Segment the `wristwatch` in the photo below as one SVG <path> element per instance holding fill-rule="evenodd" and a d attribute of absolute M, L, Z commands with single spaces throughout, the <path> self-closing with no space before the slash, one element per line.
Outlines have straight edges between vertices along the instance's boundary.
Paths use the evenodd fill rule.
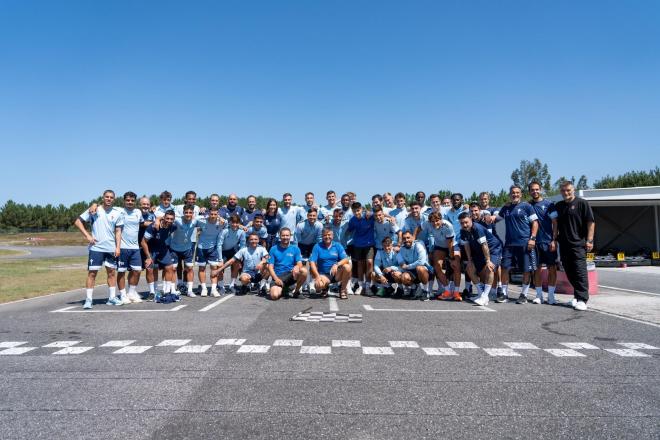
<path fill-rule="evenodd" d="M 589 239 L 591 240 L 586 240 L 586 243 L 591 244 L 593 244 L 593 239 Z"/>
<path fill-rule="evenodd" d="M 532 236 L 528 239 L 531 241 L 536 241 L 536 236 Z"/>

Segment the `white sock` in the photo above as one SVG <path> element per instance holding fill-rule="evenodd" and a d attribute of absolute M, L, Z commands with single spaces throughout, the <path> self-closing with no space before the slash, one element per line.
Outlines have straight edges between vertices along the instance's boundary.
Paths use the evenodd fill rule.
<path fill-rule="evenodd" d="M 497 283 L 497 287 L 500 288 L 504 287 L 503 286 L 501 281 L 498 281 Z"/>
<path fill-rule="evenodd" d="M 86 299 L 88 300 L 92 300 L 93 296 L 93 290 L 95 289 L 91 288 L 93 289 L 86 289 Z"/>
<path fill-rule="evenodd" d="M 483 286 L 483 291 L 481 296 L 485 298 L 488 298 L 491 290 L 491 286 L 490 284 Z"/>
<path fill-rule="evenodd" d="M 521 296 L 525 296 L 526 297 L 528 293 L 529 288 L 529 284 L 523 284 L 522 287 Z"/>
<path fill-rule="evenodd" d="M 188 293 L 192 292 L 193 288 L 193 282 L 187 282 L 187 289 Z"/>
<path fill-rule="evenodd" d="M 129 285 L 129 294 L 137 294 L 137 286 L 135 285 Z"/>
<path fill-rule="evenodd" d="M 506 297 L 508 297 L 508 284 L 502 284 L 501 286 L 503 294 Z"/>
<path fill-rule="evenodd" d="M 535 288 L 536 292 L 536 297 L 542 300 L 543 300 L 543 294 L 542 287 L 537 287 Z"/>
<path fill-rule="evenodd" d="M 448 290 L 452 292 L 455 290 L 455 286 L 453 281 L 450 281 L 449 284 Z"/>
<path fill-rule="evenodd" d="M 556 286 L 548 286 L 548 301 L 554 301 L 555 299 L 555 290 Z"/>
<path fill-rule="evenodd" d="M 111 299 L 116 297 L 116 287 L 109 287 L 109 298 Z"/>
<path fill-rule="evenodd" d="M 217 285 L 214 283 L 212 283 L 211 286 L 211 291 L 212 293 L 217 292 Z"/>
<path fill-rule="evenodd" d="M 237 282 L 237 279 L 235 278 L 231 278 L 230 286 L 234 286 Z"/>
<path fill-rule="evenodd" d="M 169 286 L 169 291 L 170 293 L 174 293 L 176 291 L 177 285 L 173 282 L 167 282 Z"/>
<path fill-rule="evenodd" d="M 153 282 L 149 283 L 148 282 L 149 290 L 150 294 L 155 294 L 155 283 Z"/>
<path fill-rule="evenodd" d="M 199 286 L 200 289 L 203 290 L 207 290 L 207 287 L 205 283 L 200 283 Z"/>

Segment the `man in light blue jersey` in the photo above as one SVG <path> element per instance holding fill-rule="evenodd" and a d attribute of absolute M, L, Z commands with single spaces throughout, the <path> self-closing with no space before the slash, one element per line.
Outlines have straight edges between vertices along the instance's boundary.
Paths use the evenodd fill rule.
<path fill-rule="evenodd" d="M 402 235 L 402 245 L 397 255 L 397 265 L 401 270 L 401 275 L 394 278 L 397 283 L 401 283 L 405 286 L 404 296 L 412 295 L 411 286 L 416 285 L 415 297 L 419 299 L 426 300 L 430 299 L 430 293 L 426 287 L 428 285 L 429 277 L 428 255 L 424 246 L 421 242 L 415 241 L 410 231 L 405 231 Z"/>
<path fill-rule="evenodd" d="M 307 216 L 307 220 L 299 222 L 296 226 L 293 242 L 297 243 L 297 244 L 300 249 L 303 260 L 307 260 L 310 256 L 313 249 L 316 244 L 321 242 L 322 236 L 323 226 L 321 222 L 317 220 L 317 208 L 310 208 L 306 215 Z"/>
<path fill-rule="evenodd" d="M 135 208 L 137 196 L 134 192 L 128 191 L 123 195 L 124 203 L 124 207 L 118 220 L 115 227 L 116 243 L 116 248 L 115 255 L 118 255 L 117 283 L 122 304 L 138 303 L 142 301 L 137 292 L 137 286 L 142 268 L 142 261 L 139 246 L 139 233 L 141 224 L 144 222 L 142 214 L 140 210 Z M 130 273 L 128 277 L 129 285 L 128 294 L 126 291 L 126 271 L 130 269 Z"/>
<path fill-rule="evenodd" d="M 342 217 L 342 223 L 347 223 L 353 215 L 353 212 L 351 208 L 351 195 L 348 193 L 346 193 L 341 196 L 340 200 L 340 204 L 339 208 L 341 208 L 343 216 Z M 350 256 L 350 251 L 349 254 Z"/>
<path fill-rule="evenodd" d="M 295 298 L 299 297 L 303 285 L 307 276 L 307 271 L 302 264 L 302 259 L 299 248 L 291 243 L 291 231 L 285 227 L 280 230 L 280 242 L 269 250 L 270 256 L 268 263 L 268 267 L 269 275 L 272 279 L 272 284 L 270 288 L 270 298 L 277 301 L 289 287 L 296 284 L 292 295 Z"/>
<path fill-rule="evenodd" d="M 281 222 L 281 227 L 286 227 L 291 231 L 295 231 L 297 224 L 306 218 L 306 211 L 301 206 L 292 206 L 292 195 L 289 193 L 285 193 L 282 198 L 282 205 L 278 211 L 281 216 L 282 224 Z M 296 244 L 295 234 L 292 238 L 292 243 Z"/>
<path fill-rule="evenodd" d="M 462 261 L 466 261 L 466 257 L 461 251 L 459 242 L 454 239 L 454 247 L 447 273 L 449 280 L 449 290 L 455 300 L 455 293 L 460 291 L 462 267 Z M 468 211 L 465 206 L 462 193 L 455 193 L 450 196 L 451 204 L 451 208 L 446 211 L 443 215 L 444 220 L 449 221 L 452 225 L 454 232 L 460 231 L 460 224 L 459 215 L 464 212 Z M 464 294 L 467 295 L 467 289 Z"/>
<path fill-rule="evenodd" d="M 347 299 L 347 288 L 351 274 L 351 264 L 350 259 L 342 245 L 333 240 L 333 232 L 331 228 L 325 228 L 322 233 L 322 242 L 315 245 L 313 249 L 309 260 L 311 275 L 314 281 L 316 291 L 321 292 L 322 297 L 326 297 L 330 285 L 336 283 L 340 283 L 340 299 Z"/>
<path fill-rule="evenodd" d="M 151 210 L 151 202 L 149 197 L 144 196 L 139 199 L 139 206 L 143 221 L 141 223 L 138 235 L 138 243 L 141 243 L 146 229 L 153 224 L 156 218 L 154 213 Z M 149 293 L 146 299 L 151 298 L 155 295 L 155 283 L 156 279 L 154 275 L 156 271 L 151 270 L 146 263 L 146 256 L 140 247 L 140 255 L 142 262 L 142 266 L 145 271 L 145 275 L 149 290 Z M 138 280 L 136 284 L 138 283 L 140 274 L 138 272 Z"/>
<path fill-rule="evenodd" d="M 258 290 L 263 294 L 267 293 L 266 282 L 268 275 L 267 265 L 269 253 L 263 246 L 259 245 L 259 236 L 253 232 L 247 236 L 247 246 L 241 248 L 228 260 L 223 263 L 220 267 L 220 271 L 224 271 L 225 268 L 235 265 L 238 261 L 242 263 L 242 272 L 239 277 L 238 282 L 240 286 L 237 295 L 246 295 L 250 290 L 250 284 L 255 285 L 259 283 Z"/>
<path fill-rule="evenodd" d="M 426 205 L 426 195 L 424 191 L 418 191 L 415 195 L 415 201 L 419 202 L 420 208 L 420 215 L 426 217 L 426 213 L 430 208 L 430 207 Z"/>
<path fill-rule="evenodd" d="M 86 282 L 86 298 L 83 309 L 91 309 L 93 302 L 93 291 L 98 271 L 102 266 L 106 266 L 107 280 L 109 290 L 108 305 L 119 305 L 123 304 L 116 296 L 116 247 L 115 226 L 121 214 L 121 209 L 113 206 L 116 194 L 111 190 L 106 190 L 103 194 L 102 206 L 93 214 L 88 210 L 82 213 L 76 220 L 74 224 L 81 232 L 89 244 L 88 267 L 88 274 Z M 83 222 L 91 223 L 91 234 L 87 231 Z"/>
<path fill-rule="evenodd" d="M 393 285 L 397 283 L 401 276 L 401 270 L 397 265 L 397 254 L 393 248 L 393 242 L 391 238 L 386 236 L 381 242 L 381 249 L 377 250 L 374 262 L 374 271 L 372 274 L 372 283 L 377 286 L 376 296 L 383 297 L 386 293 L 392 295 L 395 291 Z"/>
<path fill-rule="evenodd" d="M 242 224 L 247 227 L 253 223 L 255 215 L 264 215 L 261 209 L 257 208 L 257 198 L 253 195 L 249 195 L 246 199 L 246 206 L 241 217 Z"/>
<path fill-rule="evenodd" d="M 241 220 L 238 214 L 233 214 L 229 219 L 229 227 L 224 229 L 220 235 L 219 246 L 221 250 L 223 263 L 229 260 L 239 251 L 238 250 L 246 246 L 246 236 L 245 232 L 242 228 Z M 231 266 L 231 279 L 230 284 L 226 290 L 223 282 L 224 274 L 224 270 L 219 273 L 221 285 L 221 291 L 225 290 L 234 291 L 238 276 L 241 266 L 239 261 L 235 260 Z"/>
<path fill-rule="evenodd" d="M 542 197 L 542 189 L 540 183 L 536 181 L 532 181 L 528 186 L 529 192 L 531 199 L 530 204 L 536 213 L 539 227 L 536 243 L 536 250 L 538 261 L 538 265 L 534 275 L 534 282 L 536 290 L 536 298 L 531 302 L 534 304 L 543 304 L 542 276 L 542 265 L 546 266 L 548 274 L 548 298 L 547 302 L 552 305 L 556 304 L 555 297 L 555 293 L 557 276 L 557 261 L 558 257 L 555 237 L 557 237 L 557 220 L 558 214 L 554 203 Z"/>
<path fill-rule="evenodd" d="M 262 214 L 256 214 L 251 222 L 251 226 L 248 227 L 246 233 L 248 235 L 252 233 L 256 233 L 259 238 L 259 245 L 266 247 L 267 245 L 269 235 L 266 226 L 264 226 L 264 218 Z"/>
<path fill-rule="evenodd" d="M 449 282 L 444 270 L 444 265 L 450 256 L 450 252 L 454 247 L 454 241 L 455 233 L 453 227 L 450 222 L 443 220 L 440 212 L 431 212 L 427 221 L 423 223 L 422 229 L 418 239 L 422 242 L 429 243 L 431 262 L 439 287 L 435 294 L 438 298 L 443 300 L 452 299 L 453 293 L 448 288 Z"/>
<path fill-rule="evenodd" d="M 422 216 L 427 219 L 430 214 L 435 212 L 440 214 L 443 219 L 444 215 L 450 208 L 444 207 L 442 205 L 442 201 L 439 195 L 434 193 L 429 197 L 430 203 L 430 208 L 425 211 Z"/>
<path fill-rule="evenodd" d="M 206 284 L 206 266 L 209 265 L 211 269 L 210 277 L 211 285 L 211 295 L 218 298 L 220 295 L 217 290 L 220 261 L 220 237 L 225 227 L 220 222 L 218 206 L 213 206 L 208 209 L 208 214 L 207 218 L 199 223 L 200 232 L 195 257 L 195 264 L 198 268 L 198 278 L 200 285 L 200 296 L 204 297 L 208 295 L 208 290 Z"/>
<path fill-rule="evenodd" d="M 386 216 L 382 206 L 373 207 L 374 225 L 374 244 L 376 251 L 382 250 L 382 242 L 384 238 L 388 237 L 393 241 L 399 230 L 395 220 L 393 218 L 389 219 Z"/>
<path fill-rule="evenodd" d="M 317 219 L 324 224 L 325 220 L 324 215 L 315 201 L 315 196 L 313 192 L 307 192 L 305 195 L 305 205 L 303 205 L 303 208 L 307 214 L 312 208 L 316 209 L 317 213 Z"/>
<path fill-rule="evenodd" d="M 347 248 L 352 234 L 348 234 L 346 230 L 348 226 L 348 223 L 343 223 L 342 220 L 343 216 L 343 212 L 341 208 L 336 208 L 332 213 L 332 221 L 326 226 L 333 230 L 333 241 L 340 243 L 346 250 Z"/>
<path fill-rule="evenodd" d="M 185 193 L 184 198 L 184 203 L 179 205 L 175 205 L 174 208 L 177 218 L 182 218 L 184 215 L 184 208 L 188 206 L 192 206 L 194 210 L 194 214 L 193 218 L 196 219 L 201 215 L 203 216 L 206 212 L 206 208 L 198 206 L 196 203 L 197 201 L 197 195 L 195 191 L 190 190 Z"/>
<path fill-rule="evenodd" d="M 321 207 L 319 211 L 323 214 L 324 221 L 327 225 L 332 221 L 334 209 L 338 208 L 337 204 L 336 195 L 335 191 L 329 190 L 326 194 L 326 198 L 327 204 Z"/>
<path fill-rule="evenodd" d="M 509 270 L 515 268 L 523 273 L 522 291 L 516 303 L 521 304 L 527 303 L 527 295 L 532 273 L 536 270 L 537 264 L 535 248 L 538 229 L 537 215 L 531 205 L 526 202 L 522 201 L 522 189 L 516 185 L 512 185 L 509 192 L 510 202 L 499 210 L 498 215 L 504 219 L 506 228 L 506 236 L 502 256 L 502 284 L 503 296 L 496 297 L 496 302 L 507 302 L 508 292 Z"/>
<path fill-rule="evenodd" d="M 419 202 L 415 201 L 410 203 L 410 212 L 405 220 L 402 228 L 401 229 L 402 233 L 409 232 L 413 235 L 413 239 L 417 239 L 418 234 L 421 232 L 421 228 L 424 221 L 424 219 L 421 214 L 421 206 Z"/>
<path fill-rule="evenodd" d="M 394 201 L 395 199 L 396 208 L 390 211 L 389 215 L 395 218 L 397 226 L 400 231 L 394 241 L 395 250 L 400 246 L 398 246 L 401 242 L 401 231 L 404 225 L 406 219 L 408 215 L 408 210 L 406 206 L 406 199 L 405 194 L 400 192 L 395 195 Z"/>
<path fill-rule="evenodd" d="M 384 192 L 382 196 L 383 198 L 383 209 L 386 214 L 389 215 L 392 210 L 396 208 L 393 195 L 389 192 Z"/>
<path fill-rule="evenodd" d="M 171 204 L 172 200 L 172 195 L 169 191 L 165 190 L 159 196 L 160 203 L 154 210 L 154 214 L 156 218 L 162 217 L 166 212 L 170 210 L 174 210 L 174 205 Z"/>
<path fill-rule="evenodd" d="M 243 215 L 245 210 L 240 206 L 238 204 L 238 196 L 232 193 L 228 196 L 227 201 L 227 205 L 222 207 L 219 211 L 219 215 L 225 222 L 229 222 L 231 216 L 235 214 L 239 216 L 239 220 Z"/>
<path fill-rule="evenodd" d="M 185 267 L 182 274 L 186 284 L 186 292 L 189 297 L 196 297 L 193 291 L 194 275 L 194 265 L 193 256 L 197 229 L 203 222 L 194 217 L 194 205 L 183 207 L 183 217 L 176 219 L 174 223 L 174 230 L 170 238 L 170 249 L 177 262 L 181 262 Z"/>

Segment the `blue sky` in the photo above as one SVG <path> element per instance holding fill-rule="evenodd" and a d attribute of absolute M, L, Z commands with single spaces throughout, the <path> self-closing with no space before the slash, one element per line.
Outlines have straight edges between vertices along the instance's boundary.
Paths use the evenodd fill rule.
<path fill-rule="evenodd" d="M 178 195 L 191 188 L 203 196 L 212 192 L 275 195 L 289 190 L 299 202 L 307 189 L 322 195 L 328 189 L 356 191 L 362 201 L 377 192 L 451 189 L 465 193 L 509 186 L 511 173 L 521 160 L 539 158 L 548 163 L 553 177 L 586 174 L 591 182 L 604 175 L 654 167 L 660 163 L 660 3 L 653 1 L 344 1 L 118 2 L 0 0 L 0 146 L 3 166 L 0 175 L 0 202 L 63 203 L 92 199 L 108 186 L 122 192 L 157 193 L 166 188 Z"/>

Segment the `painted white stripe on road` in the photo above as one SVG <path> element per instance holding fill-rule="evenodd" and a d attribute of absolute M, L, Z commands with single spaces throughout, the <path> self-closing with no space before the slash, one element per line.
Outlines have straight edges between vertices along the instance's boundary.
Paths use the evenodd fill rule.
<path fill-rule="evenodd" d="M 144 352 L 153 347 L 151 346 L 125 346 L 127 347 L 120 348 L 120 349 L 113 352 L 113 354 L 139 354 Z"/>
<path fill-rule="evenodd" d="M 0 351 L 0 355 L 20 355 L 36 349 L 38 347 L 13 347 Z"/>
<path fill-rule="evenodd" d="M 111 340 L 100 346 L 101 347 L 125 347 L 130 345 L 136 342 L 135 340 Z"/>
<path fill-rule="evenodd" d="M 588 343 L 580 342 L 568 342 L 566 343 L 560 343 L 560 345 L 563 345 L 568 348 L 576 350 L 582 349 L 589 350 L 597 350 L 600 348 L 598 347 Z"/>
<path fill-rule="evenodd" d="M 503 344 L 507 346 L 512 349 L 531 350 L 537 350 L 540 348 L 535 345 L 531 343 L 523 342 L 504 342 Z"/>
<path fill-rule="evenodd" d="M 606 349 L 604 350 L 623 357 L 651 357 L 648 354 L 631 349 Z"/>
<path fill-rule="evenodd" d="M 368 304 L 364 304 L 363 308 L 368 311 L 398 312 L 429 312 L 452 313 L 457 313 L 474 312 L 478 313 L 491 312 L 496 312 L 496 310 L 485 307 L 472 307 L 469 309 L 455 309 L 457 310 L 449 309 L 412 309 L 390 308 L 375 308 Z"/>
<path fill-rule="evenodd" d="M 329 309 L 331 312 L 335 312 L 339 311 L 337 300 L 335 297 L 330 297 L 329 295 L 328 299 L 329 305 Z"/>
<path fill-rule="evenodd" d="M 166 339 L 168 340 L 164 340 L 155 346 L 161 347 L 162 346 L 183 346 L 187 344 L 192 341 L 189 339 Z"/>
<path fill-rule="evenodd" d="M 243 345 L 246 341 L 246 339 L 235 339 L 231 338 L 233 339 L 221 339 L 216 342 L 215 345 Z"/>
<path fill-rule="evenodd" d="M 575 350 L 567 348 L 568 349 L 545 349 L 543 350 L 557 357 L 585 357 L 585 355 Z"/>
<path fill-rule="evenodd" d="M 622 343 L 617 343 L 617 344 L 625 347 L 631 349 L 633 349 L 656 350 L 660 348 L 647 344 L 643 343 L 635 343 L 626 342 Z"/>
<path fill-rule="evenodd" d="M 234 294 L 228 294 L 222 298 L 206 306 L 201 309 L 198 310 L 201 312 L 205 312 L 210 310 L 216 307 L 226 301 L 234 297 Z"/>
<path fill-rule="evenodd" d="M 92 310 L 86 310 L 82 309 L 70 310 L 73 308 L 78 308 L 75 306 L 51 311 L 51 313 L 119 313 L 149 313 L 172 312 L 176 312 L 188 306 L 184 304 L 185 305 L 180 305 L 170 309 L 134 309 L 122 307 L 113 306 L 113 309 L 101 310 L 96 309 Z"/>
<path fill-rule="evenodd" d="M 27 344 L 27 342 L 9 341 L 3 341 L 5 342 L 0 342 L 0 348 L 11 348 L 26 344 Z"/>
<path fill-rule="evenodd" d="M 58 355 L 79 354 L 81 354 L 88 351 L 93 349 L 95 347 L 79 346 L 70 346 L 72 347 L 67 347 L 57 351 L 51 354 Z"/>
<path fill-rule="evenodd" d="M 427 355 L 432 356 L 454 356 L 459 354 L 451 348 L 442 347 L 438 348 L 434 347 L 423 347 L 422 349 Z"/>
<path fill-rule="evenodd" d="M 237 351 L 237 353 L 266 353 L 269 351 L 270 347 L 269 345 L 242 345 Z"/>
<path fill-rule="evenodd" d="M 56 341 L 43 346 L 45 348 L 58 348 L 71 347 L 75 345 L 80 343 L 82 341 Z"/>
<path fill-rule="evenodd" d="M 475 343 L 471 342 L 449 342 L 449 341 L 445 343 L 449 346 L 449 347 L 457 349 L 477 349 L 479 348 Z"/>
<path fill-rule="evenodd" d="M 303 345 L 303 340 L 297 340 L 283 339 L 279 339 L 274 341 L 273 346 L 295 346 L 299 347 Z"/>
<path fill-rule="evenodd" d="M 600 285 L 597 286 L 600 287 L 611 290 L 615 290 L 620 291 L 634 293 L 650 295 L 656 296 L 660 296 L 660 293 L 643 291 L 628 289 L 621 288 L 612 286 Z"/>
<path fill-rule="evenodd" d="M 182 346 L 175 351 L 175 353 L 203 353 L 207 351 L 211 346 L 212 345 L 184 345 L 186 346 Z"/>
<path fill-rule="evenodd" d="M 362 343 L 358 340 L 332 340 L 332 347 L 343 347 L 360 348 Z"/>
<path fill-rule="evenodd" d="M 417 342 L 413 341 L 388 341 L 391 348 L 419 348 L 419 344 Z"/>
<path fill-rule="evenodd" d="M 362 350 L 363 354 L 372 355 L 394 355 L 394 352 L 391 347 L 362 347 Z"/>
<path fill-rule="evenodd" d="M 165 311 L 174 312 L 178 311 L 186 307 L 188 306 L 184 304 L 182 304 L 170 309 Z"/>
<path fill-rule="evenodd" d="M 521 354 L 509 348 L 483 348 L 483 350 L 491 356 L 502 356 L 506 357 L 515 356 L 521 356 Z"/>
<path fill-rule="evenodd" d="M 331 347 L 329 346 L 301 346 L 300 353 L 303 354 L 331 354 Z"/>
<path fill-rule="evenodd" d="M 53 313 L 62 312 L 70 310 L 75 308 L 78 306 L 69 306 L 67 307 L 51 311 L 49 312 Z"/>
<path fill-rule="evenodd" d="M 660 324 L 655 323 L 634 318 L 632 318 L 613 313 L 595 309 L 593 307 L 589 309 L 589 311 L 606 315 L 634 322 L 651 326 L 658 328 L 660 328 Z"/>

